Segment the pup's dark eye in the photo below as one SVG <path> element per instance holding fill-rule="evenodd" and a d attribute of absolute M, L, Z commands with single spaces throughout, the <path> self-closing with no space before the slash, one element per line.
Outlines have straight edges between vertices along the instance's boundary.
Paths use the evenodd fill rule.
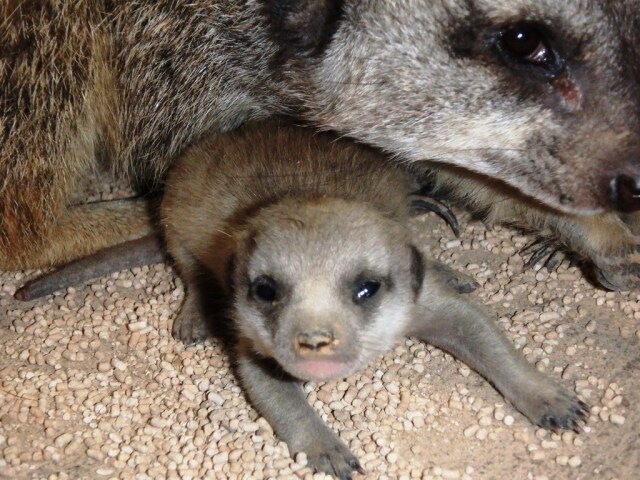
<path fill-rule="evenodd" d="M 373 280 L 366 280 L 357 284 L 353 299 L 355 303 L 361 303 L 372 297 L 376 295 L 379 290 L 381 285 L 380 282 Z"/>
<path fill-rule="evenodd" d="M 552 52 L 548 44 L 545 34 L 539 26 L 525 22 L 521 22 L 507 28 L 500 33 L 500 40 L 502 49 L 507 52 L 520 61 L 537 64 L 543 64 L 549 62 L 552 56 Z"/>
<path fill-rule="evenodd" d="M 271 303 L 278 299 L 278 286 L 275 280 L 268 276 L 260 276 L 253 281 L 250 288 L 251 294 L 258 301 Z"/>

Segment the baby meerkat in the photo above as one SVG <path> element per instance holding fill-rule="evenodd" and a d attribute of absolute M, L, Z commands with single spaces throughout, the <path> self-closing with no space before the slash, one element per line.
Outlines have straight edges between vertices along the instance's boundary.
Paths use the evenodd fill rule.
<path fill-rule="evenodd" d="M 586 418 L 587 406 L 571 392 L 538 371 L 521 356 L 488 315 L 460 292 L 470 289 L 470 280 L 445 266 L 425 259 L 413 242 L 407 224 L 410 213 L 408 197 L 411 190 L 411 176 L 370 149 L 335 137 L 285 125 L 253 124 L 226 135 L 214 135 L 189 150 L 170 172 L 160 212 L 167 247 L 186 286 L 186 298 L 173 327 L 174 335 L 188 343 L 206 336 L 202 305 L 208 293 L 197 280 L 202 270 L 213 274 L 229 295 L 232 321 L 237 333 L 237 372 L 249 399 L 293 452 L 305 451 L 311 466 L 345 480 L 361 468 L 355 456 L 309 406 L 298 380 L 324 381 L 341 378 L 360 369 L 391 348 L 404 336 L 413 336 L 449 352 L 485 377 L 521 412 L 535 424 L 550 429 L 577 429 Z"/>

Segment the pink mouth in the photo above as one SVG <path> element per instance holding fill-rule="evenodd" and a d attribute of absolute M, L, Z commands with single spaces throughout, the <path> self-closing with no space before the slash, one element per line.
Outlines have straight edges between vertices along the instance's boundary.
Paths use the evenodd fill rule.
<path fill-rule="evenodd" d="M 304 380 L 315 381 L 325 381 L 345 376 L 351 371 L 351 365 L 343 362 L 329 361 L 316 361 L 308 360 L 296 362 L 295 367 L 292 369 L 294 374 Z"/>

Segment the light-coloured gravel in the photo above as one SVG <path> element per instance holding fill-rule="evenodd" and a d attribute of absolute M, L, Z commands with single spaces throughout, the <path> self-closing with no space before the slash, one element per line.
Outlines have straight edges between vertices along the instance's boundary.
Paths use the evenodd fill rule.
<path fill-rule="evenodd" d="M 579 435 L 569 432 L 554 434 L 533 427 L 476 374 L 437 348 L 409 339 L 360 373 L 329 384 L 304 386 L 310 402 L 358 456 L 370 479 L 633 479 L 640 470 L 640 322 L 640 294 L 606 293 L 589 285 L 577 269 L 563 264 L 556 273 L 543 270 L 522 271 L 523 260 L 517 252 L 531 239 L 504 227 L 487 231 L 481 224 L 468 224 L 461 239 L 453 239 L 447 228 L 434 218 L 424 217 L 415 221 L 419 241 L 430 246 L 431 255 L 473 275 L 482 286 L 474 296 L 496 314 L 496 320 L 531 363 L 576 390 L 592 407 L 588 427 Z M 12 300 L 12 293 L 32 273 L 10 272 L 0 274 L 0 478 L 104 479 L 314 479 L 329 478 L 309 471 L 303 452 L 292 458 L 267 423 L 248 405 L 233 374 L 228 354 L 216 339 L 188 348 L 171 338 L 170 325 L 185 292 L 169 266 L 154 265 L 112 275 L 86 288 L 71 289 L 41 301 L 23 304 Z"/>

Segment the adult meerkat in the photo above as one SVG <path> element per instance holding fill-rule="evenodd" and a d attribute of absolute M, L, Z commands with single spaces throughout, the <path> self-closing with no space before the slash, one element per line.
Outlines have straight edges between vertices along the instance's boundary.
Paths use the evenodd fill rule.
<path fill-rule="evenodd" d="M 640 10 L 638 1 L 534 0 L 405 0 L 390 2 L 367 0 L 141 0 L 126 2 L 51 0 L 9 0 L 0 7 L 0 215 L 0 268 L 27 268 L 58 264 L 150 231 L 143 200 L 74 205 L 70 199 L 80 179 L 99 164 L 132 174 L 137 182 L 153 184 L 185 149 L 208 130 L 230 130 L 248 119 L 285 112 L 318 127 L 333 130 L 382 149 L 401 162 L 428 162 L 436 192 L 446 191 L 494 220 L 510 220 L 552 236 L 554 241 L 595 262 L 596 276 L 611 289 L 637 286 L 640 267 L 636 254 L 640 200 L 639 81 Z M 439 169 L 446 164 L 459 168 L 453 172 Z M 470 171 L 478 175 L 464 181 Z"/>
<path fill-rule="evenodd" d="M 213 135 L 187 151 L 170 172 L 160 212 L 167 246 L 186 285 L 186 297 L 173 326 L 174 335 L 189 343 L 207 335 L 202 301 L 212 294 L 197 281 L 205 273 L 212 274 L 230 297 L 230 313 L 237 336 L 236 368 L 249 399 L 293 453 L 304 450 L 312 467 L 345 480 L 361 467 L 356 458 L 307 403 L 298 380 L 322 381 L 347 376 L 387 351 L 404 336 L 413 336 L 449 351 L 489 380 L 507 399 L 533 423 L 552 430 L 565 428 L 577 430 L 586 417 L 586 406 L 570 391 L 536 370 L 514 348 L 491 318 L 460 292 L 470 287 L 467 279 L 439 263 L 426 260 L 413 244 L 408 227 L 410 176 L 372 150 L 326 134 L 314 134 L 308 129 L 257 123 L 223 135 Z"/>

